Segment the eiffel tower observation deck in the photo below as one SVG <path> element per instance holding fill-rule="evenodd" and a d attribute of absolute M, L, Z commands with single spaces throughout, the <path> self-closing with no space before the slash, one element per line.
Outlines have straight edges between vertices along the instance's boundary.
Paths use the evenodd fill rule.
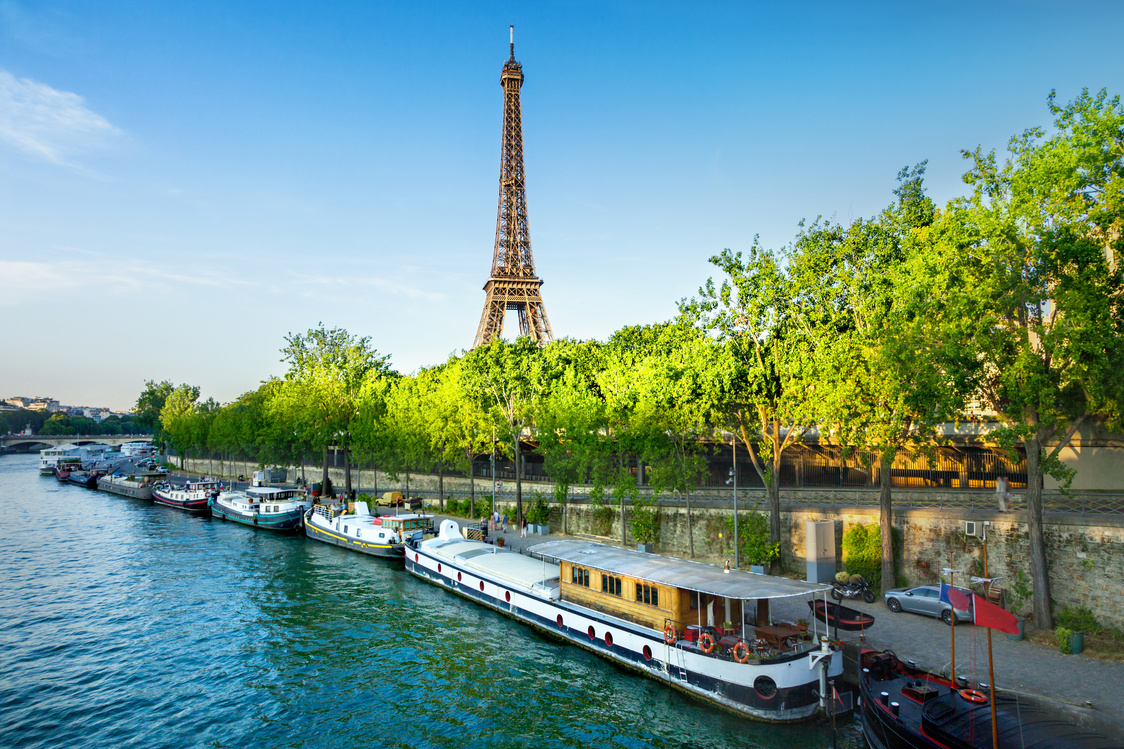
<path fill-rule="evenodd" d="M 500 82 L 504 92 L 504 109 L 498 214 L 492 267 L 490 277 L 484 286 L 486 298 L 473 348 L 502 335 L 506 311 L 517 311 L 521 335 L 529 336 L 542 346 L 554 339 L 541 294 L 542 279 L 536 277 L 528 225 L 520 102 L 520 91 L 524 78 L 521 64 L 515 60 L 512 26 L 509 58 L 502 67 Z"/>

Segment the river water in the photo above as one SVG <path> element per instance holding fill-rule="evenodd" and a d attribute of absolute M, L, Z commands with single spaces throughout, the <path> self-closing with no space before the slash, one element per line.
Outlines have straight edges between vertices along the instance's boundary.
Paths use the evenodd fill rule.
<path fill-rule="evenodd" d="M 417 580 L 398 566 L 297 536 L 284 536 L 194 516 L 147 502 L 84 489 L 38 475 L 36 455 L 0 456 L 0 746 L 14 747 L 668 747 L 789 749 L 832 746 L 832 732 L 824 722 L 779 726 L 756 723 L 695 702 L 670 689 Z M 847 749 L 865 746 L 853 720 L 839 724 L 838 745 Z"/>

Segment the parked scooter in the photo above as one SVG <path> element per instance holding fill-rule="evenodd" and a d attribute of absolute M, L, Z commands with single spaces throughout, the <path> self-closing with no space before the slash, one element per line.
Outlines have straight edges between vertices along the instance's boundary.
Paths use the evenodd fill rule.
<path fill-rule="evenodd" d="M 861 598 L 868 603 L 872 603 L 876 600 L 876 596 L 865 579 L 858 575 L 856 580 L 845 583 L 837 581 L 832 582 L 833 587 L 830 593 L 832 597 L 836 600 Z"/>

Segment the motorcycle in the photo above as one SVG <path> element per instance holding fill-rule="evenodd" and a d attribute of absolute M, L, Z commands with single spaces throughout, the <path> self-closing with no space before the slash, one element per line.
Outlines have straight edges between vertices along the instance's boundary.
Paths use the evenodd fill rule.
<path fill-rule="evenodd" d="M 861 598 L 868 603 L 872 603 L 876 600 L 876 596 L 865 579 L 861 578 L 853 582 L 842 583 L 837 581 L 832 582 L 833 587 L 830 593 L 831 597 L 836 600 Z"/>

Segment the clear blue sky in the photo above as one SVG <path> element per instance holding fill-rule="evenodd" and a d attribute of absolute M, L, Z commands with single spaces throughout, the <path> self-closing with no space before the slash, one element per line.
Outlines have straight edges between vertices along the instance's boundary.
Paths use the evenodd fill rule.
<path fill-rule="evenodd" d="M 756 233 L 773 248 L 791 241 L 800 218 L 869 216 L 890 202 L 898 169 L 928 159 L 929 192 L 940 202 L 963 192 L 961 148 L 1004 148 L 1009 136 L 1050 121 L 1045 99 L 1052 88 L 1067 102 L 1084 87 L 1124 93 L 1124 2 L 817 3 L 500 2 L 294 3 L 0 2 L 0 395 L 53 395 L 65 403 L 129 408 L 147 378 L 200 385 L 205 395 L 227 402 L 283 368 L 278 355 L 285 334 L 325 323 L 365 336 L 403 372 L 438 363 L 471 344 L 481 312 L 494 239 L 502 107 L 499 73 L 508 53 L 508 24 L 516 26 L 516 53 L 526 75 L 522 98 L 531 238 L 555 335 L 603 339 L 622 326 L 668 319 L 711 273 L 707 258 L 724 248 L 745 249 Z"/>

